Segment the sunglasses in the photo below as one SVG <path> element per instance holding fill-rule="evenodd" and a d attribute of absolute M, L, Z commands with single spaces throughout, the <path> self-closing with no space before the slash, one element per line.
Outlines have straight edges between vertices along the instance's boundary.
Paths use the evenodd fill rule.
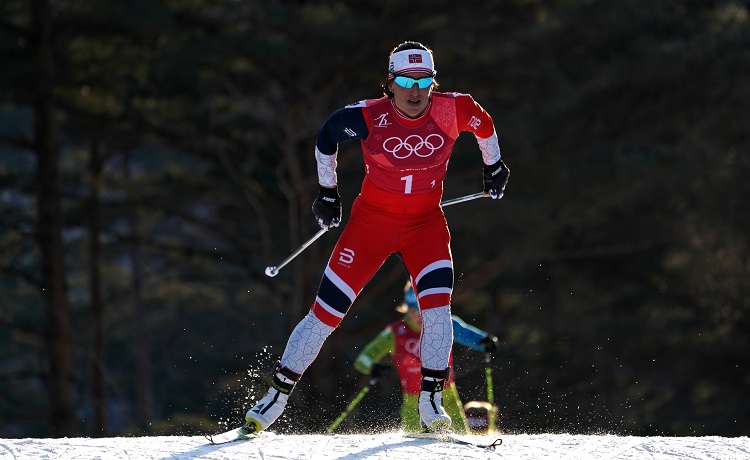
<path fill-rule="evenodd" d="M 398 75 L 394 79 L 395 83 L 404 88 L 411 89 L 416 84 L 420 89 L 424 89 L 429 87 L 433 83 L 434 79 L 433 76 L 416 79 L 409 77 Z"/>

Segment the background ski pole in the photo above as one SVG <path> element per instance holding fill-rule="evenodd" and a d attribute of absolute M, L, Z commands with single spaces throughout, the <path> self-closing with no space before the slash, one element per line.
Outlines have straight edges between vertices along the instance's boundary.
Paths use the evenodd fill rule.
<path fill-rule="evenodd" d="M 285 259 L 277 266 L 268 266 L 265 270 L 265 274 L 270 277 L 275 277 L 278 273 L 278 271 L 290 262 L 321 236 L 329 230 L 326 228 L 321 228 L 316 234 L 303 244 L 289 256 Z"/>
<path fill-rule="evenodd" d="M 494 433 L 496 422 L 496 409 L 494 403 L 494 387 L 491 364 L 491 355 L 488 351 L 485 355 L 485 362 L 486 366 L 485 370 L 487 390 L 487 399 L 490 406 L 488 416 L 488 433 Z"/>
<path fill-rule="evenodd" d="M 327 429 L 327 433 L 332 433 L 338 426 L 348 415 L 360 401 L 370 390 L 375 383 L 376 383 L 376 379 L 371 379 L 367 385 L 361 389 L 355 397 L 349 404 L 345 409 L 337 418 Z"/>

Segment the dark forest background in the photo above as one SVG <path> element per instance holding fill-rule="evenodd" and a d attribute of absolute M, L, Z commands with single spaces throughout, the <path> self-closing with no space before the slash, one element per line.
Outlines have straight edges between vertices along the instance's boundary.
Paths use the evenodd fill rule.
<path fill-rule="evenodd" d="M 501 337 L 492 365 L 501 429 L 508 432 L 555 432 L 654 435 L 748 435 L 750 431 L 750 128 L 750 2 L 722 0 L 535 0 L 402 2 L 187 0 L 0 0 L 0 437 L 200 433 L 239 423 L 251 402 L 262 394 L 291 329 L 308 310 L 339 229 L 325 235 L 272 279 L 263 270 L 285 258 L 317 230 L 309 208 L 318 191 L 313 147 L 318 127 L 334 110 L 359 99 L 379 97 L 390 49 L 404 40 L 419 40 L 434 49 L 441 91 L 470 92 L 494 118 L 504 158 L 513 173 L 502 201 L 476 200 L 445 209 L 452 233 L 456 278 L 453 312 L 464 320 Z M 351 367 L 357 353 L 383 326 L 397 318 L 405 272 L 392 257 L 372 280 L 298 386 L 278 431 L 321 432 L 368 381 Z M 398 425 L 399 392 L 395 376 L 380 382 L 341 426 L 342 432 L 387 429 Z M 446 181 L 446 199 L 481 191 L 481 157 L 473 137 L 466 133 L 456 145 Z M 456 346 L 456 370 L 463 401 L 486 399 L 485 367 L 481 354 Z M 339 172 L 345 222 L 364 173 L 358 143 L 341 144 Z"/>

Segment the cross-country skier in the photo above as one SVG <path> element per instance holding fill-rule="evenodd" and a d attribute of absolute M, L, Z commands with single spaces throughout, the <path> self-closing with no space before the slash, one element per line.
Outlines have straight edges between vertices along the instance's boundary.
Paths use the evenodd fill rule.
<path fill-rule="evenodd" d="M 326 267 L 311 309 L 291 333 L 284 352 L 276 366 L 269 391 L 247 412 L 245 430 L 250 432 L 267 429 L 281 414 L 296 383 L 316 357 L 329 334 L 339 325 L 363 287 L 391 254 L 400 254 L 418 297 L 423 319 L 421 342 L 421 388 L 418 404 L 421 424 L 431 431 L 445 430 L 452 423 L 442 404 L 443 391 L 450 372 L 448 365 L 453 339 L 450 305 L 453 286 L 453 268 L 448 227 L 440 204 L 447 167 L 454 143 L 462 131 L 475 134 L 482 155 L 484 191 L 494 198 L 502 197 L 510 172 L 502 161 L 493 119 L 469 94 L 438 92 L 433 54 L 429 48 L 417 42 L 404 42 L 391 51 L 387 76 L 382 86 L 386 96 L 352 104 L 334 112 L 319 129 L 315 152 L 320 189 L 311 209 L 322 229 L 337 227 L 341 221 L 342 212 L 336 174 L 338 143 L 356 138 L 361 141 L 366 171 L 360 193 L 354 201 L 349 222 L 343 230 Z"/>
<path fill-rule="evenodd" d="M 406 283 L 403 303 L 397 307 L 398 312 L 404 313 L 404 317 L 390 324 L 365 346 L 355 360 L 354 367 L 359 371 L 377 380 L 390 370 L 390 366 L 381 362 L 387 355 L 391 357 L 401 383 L 402 395 L 401 421 L 403 430 L 407 432 L 417 432 L 421 431 L 418 409 L 418 401 L 421 385 L 419 341 L 422 327 L 422 318 L 420 314 L 418 301 L 410 282 Z M 454 314 L 452 318 L 453 338 L 455 342 L 481 352 L 490 353 L 497 348 L 497 337 L 467 324 Z M 445 410 L 452 420 L 451 431 L 466 435 L 469 431 L 463 405 L 457 391 L 453 372 L 446 381 L 442 402 Z"/>

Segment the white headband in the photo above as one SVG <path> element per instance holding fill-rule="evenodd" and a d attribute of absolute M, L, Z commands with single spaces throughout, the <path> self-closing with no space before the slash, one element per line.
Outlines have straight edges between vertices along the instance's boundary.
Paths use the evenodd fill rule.
<path fill-rule="evenodd" d="M 432 74 L 436 74 L 433 60 L 432 53 L 428 51 L 420 49 L 408 49 L 391 54 L 389 60 L 389 72 L 393 74 L 409 72 L 422 72 Z"/>

